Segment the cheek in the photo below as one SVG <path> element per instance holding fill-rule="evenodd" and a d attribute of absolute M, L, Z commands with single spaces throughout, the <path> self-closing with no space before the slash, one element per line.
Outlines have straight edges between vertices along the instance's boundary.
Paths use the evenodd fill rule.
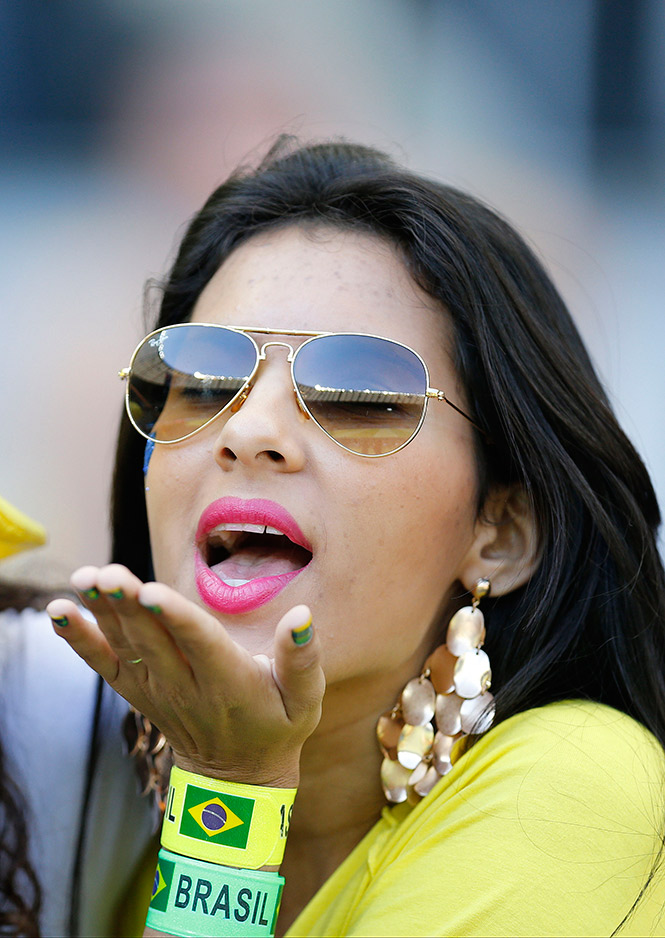
<path fill-rule="evenodd" d="M 174 570 L 181 565 L 184 551 L 189 549 L 193 538 L 193 507 L 190 503 L 194 497 L 196 486 L 188 484 L 188 480 L 198 477 L 190 448 L 189 454 L 172 447 L 155 446 L 148 459 L 145 477 L 145 495 L 154 567 L 156 576 L 167 581 L 172 580 Z"/>
<path fill-rule="evenodd" d="M 414 461 L 402 467 L 390 478 L 384 473 L 357 487 L 349 504 L 351 521 L 345 531 L 345 544 L 352 558 L 353 582 L 371 565 L 377 576 L 394 571 L 399 577 L 437 594 L 438 600 L 454 580 L 461 560 L 468 550 L 473 537 L 476 513 L 476 482 L 472 465 L 445 466 L 431 458 Z"/>
<path fill-rule="evenodd" d="M 343 532 L 331 561 L 334 577 L 322 601 L 323 609 L 330 610 L 330 596 L 338 598 L 333 619 L 322 627 L 328 679 L 331 683 L 357 669 L 359 658 L 364 669 L 394 674 L 397 685 L 418 669 L 438 640 L 442 617 L 459 576 L 460 566 L 473 541 L 475 524 L 475 480 L 449 468 L 449 472 L 430 471 L 433 466 L 414 461 L 394 473 L 381 472 L 365 473 L 361 484 L 358 480 L 352 497 L 347 497 L 345 517 L 337 517 Z"/>

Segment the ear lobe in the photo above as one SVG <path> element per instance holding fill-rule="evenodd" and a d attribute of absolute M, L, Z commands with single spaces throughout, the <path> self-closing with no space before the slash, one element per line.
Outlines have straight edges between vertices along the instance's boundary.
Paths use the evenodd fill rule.
<path fill-rule="evenodd" d="M 523 585 L 537 568 L 540 561 L 539 541 L 537 527 L 532 508 L 521 486 L 495 488 L 491 491 L 476 521 L 475 538 L 460 568 L 459 579 L 469 592 L 477 580 L 483 576 L 491 581 L 491 593 L 495 596 L 507 593 Z"/>

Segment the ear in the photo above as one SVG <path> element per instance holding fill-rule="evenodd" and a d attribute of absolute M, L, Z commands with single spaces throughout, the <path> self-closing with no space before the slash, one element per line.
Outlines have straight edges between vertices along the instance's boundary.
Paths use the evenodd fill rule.
<path fill-rule="evenodd" d="M 476 521 L 474 540 L 460 567 L 459 578 L 469 592 L 480 577 L 490 579 L 492 595 L 497 596 L 505 594 L 523 585 L 537 569 L 540 559 L 538 532 L 532 508 L 521 486 L 496 487 L 490 493 Z"/>

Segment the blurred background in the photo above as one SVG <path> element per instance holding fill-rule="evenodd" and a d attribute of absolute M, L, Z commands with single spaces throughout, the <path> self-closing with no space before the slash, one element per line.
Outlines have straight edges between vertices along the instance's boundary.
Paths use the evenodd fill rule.
<path fill-rule="evenodd" d="M 310 139 L 339 134 L 387 149 L 403 163 L 479 195 L 511 219 L 535 246 L 572 309 L 617 411 L 655 478 L 662 505 L 665 495 L 665 4 L 661 0 L 189 0 L 4 0 L 0 5 L 0 494 L 47 526 L 50 544 L 5 566 L 5 571 L 57 579 L 82 562 L 103 563 L 108 551 L 107 500 L 115 432 L 124 390 L 116 376 L 144 331 L 143 284 L 166 271 L 183 224 L 236 163 L 260 156 L 279 131 Z"/>

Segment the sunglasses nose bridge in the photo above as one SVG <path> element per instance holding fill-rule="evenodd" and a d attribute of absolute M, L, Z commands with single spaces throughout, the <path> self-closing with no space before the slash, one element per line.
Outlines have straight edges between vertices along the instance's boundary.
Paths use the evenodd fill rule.
<path fill-rule="evenodd" d="M 282 347 L 288 349 L 288 353 L 286 359 L 288 363 L 292 363 L 294 356 L 294 349 L 289 343 L 276 341 L 265 342 L 260 348 L 259 353 L 259 360 L 266 360 L 266 349 L 270 347 Z"/>
<path fill-rule="evenodd" d="M 267 360 L 266 349 L 273 347 L 281 347 L 287 349 L 286 362 L 292 365 L 295 355 L 294 347 L 287 342 L 271 341 L 263 344 L 258 350 L 258 357 L 257 364 Z M 311 419 L 311 415 L 303 404 L 298 392 L 293 376 L 293 372 L 291 368 L 291 375 L 294 395 L 298 408 L 306 419 Z M 251 390 L 254 382 L 251 381 L 230 408 L 233 413 L 237 412 L 245 401 Z"/>

